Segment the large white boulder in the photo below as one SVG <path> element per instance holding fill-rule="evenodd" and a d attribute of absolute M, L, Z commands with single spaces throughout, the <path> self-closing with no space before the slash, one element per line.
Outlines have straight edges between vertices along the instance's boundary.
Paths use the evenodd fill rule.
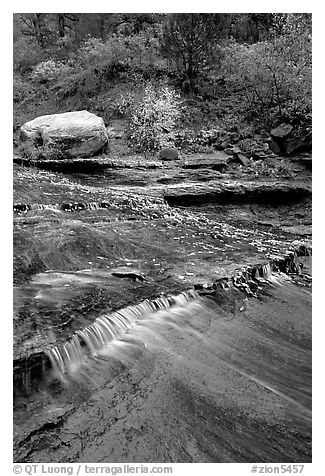
<path fill-rule="evenodd" d="M 108 134 L 103 119 L 85 110 L 58 114 L 40 116 L 33 120 L 28 122 L 21 126 L 21 136 L 23 140 L 27 140 L 38 146 L 42 145 L 57 148 L 61 153 L 63 157 L 70 158 L 83 157 L 83 158 L 92 156 L 106 145 L 108 141 Z"/>

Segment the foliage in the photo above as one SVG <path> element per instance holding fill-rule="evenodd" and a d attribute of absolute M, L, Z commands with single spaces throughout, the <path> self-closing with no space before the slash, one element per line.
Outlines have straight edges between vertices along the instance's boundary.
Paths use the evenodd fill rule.
<path fill-rule="evenodd" d="M 36 94 L 36 92 L 32 85 L 27 81 L 23 79 L 20 75 L 19 76 L 18 74 L 14 76 L 13 83 L 13 99 L 14 103 L 22 103 L 26 101 L 30 100 L 34 98 Z"/>
<path fill-rule="evenodd" d="M 31 160 L 37 160 L 39 157 L 39 149 L 35 147 L 32 143 L 28 142 L 23 142 L 19 144 L 18 149 L 19 155 L 26 159 Z"/>
<path fill-rule="evenodd" d="M 119 94 L 113 102 L 115 115 L 116 114 L 117 114 L 122 117 L 128 117 L 131 111 L 131 113 L 133 112 L 135 108 L 137 103 L 136 98 L 134 92 L 130 93 L 127 92 L 123 94 Z"/>
<path fill-rule="evenodd" d="M 31 80 L 37 83 L 41 83 L 42 84 L 51 82 L 59 79 L 66 76 L 72 73 L 73 69 L 70 65 L 51 59 L 46 61 L 45 61 L 38 64 L 34 67 L 30 76 Z"/>
<path fill-rule="evenodd" d="M 252 174 L 256 176 L 280 177 L 280 175 L 285 176 L 288 178 L 292 178 L 292 173 L 289 168 L 286 167 L 284 163 L 276 161 L 273 163 L 267 163 L 262 160 L 256 160 L 251 157 L 247 159 L 247 164 L 245 167 L 245 173 Z M 243 165 L 237 165 L 238 169 L 242 169 Z"/>
<path fill-rule="evenodd" d="M 58 112 L 64 108 L 86 108 L 101 115 L 108 122 L 116 117 L 130 120 L 130 141 L 136 150 L 154 150 L 168 143 L 187 143 L 191 147 L 209 147 L 210 138 L 203 133 L 199 136 L 195 131 L 192 137 L 175 137 L 175 121 L 193 130 L 224 125 L 228 132 L 233 124 L 249 121 L 262 130 L 286 121 L 300 125 L 311 121 L 311 15 L 282 13 L 208 14 L 136 14 L 112 13 L 106 14 L 32 13 L 28 14 L 14 14 L 14 90 L 15 116 L 18 126 L 24 118 L 43 114 L 50 110 Z M 182 109 L 176 90 L 182 94 Z"/>
<path fill-rule="evenodd" d="M 30 38 L 21 37 L 13 44 L 13 63 L 14 69 L 17 73 L 21 74 L 25 74 L 30 72 L 34 66 L 45 59 L 45 55 L 44 52 L 34 39 Z"/>
<path fill-rule="evenodd" d="M 89 37 L 83 42 L 75 55 L 71 57 L 69 63 L 70 69 L 66 67 L 67 63 L 56 62 L 60 67 L 54 69 L 54 73 L 61 73 L 55 88 L 60 99 L 76 95 L 83 99 L 95 98 L 90 100 L 95 106 L 98 111 L 114 108 L 112 102 L 115 103 L 116 113 L 121 114 L 117 100 L 121 95 L 119 90 L 113 99 L 106 92 L 114 86 L 116 80 L 130 84 L 132 91 L 135 85 L 140 85 L 144 80 L 154 78 L 159 68 L 163 68 L 163 61 L 158 55 L 158 41 L 141 33 L 127 38 L 120 35 L 113 35 L 105 41 L 99 38 Z"/>
<path fill-rule="evenodd" d="M 172 89 L 165 85 L 156 87 L 149 83 L 144 90 L 142 101 L 135 105 L 131 106 L 130 123 L 130 134 L 129 139 L 131 143 L 136 151 L 153 151 L 158 149 L 163 146 L 167 146 L 173 144 L 176 122 L 180 115 L 180 104 L 179 95 Z"/>
<path fill-rule="evenodd" d="M 83 66 L 97 65 L 103 62 L 107 63 L 116 61 L 122 59 L 124 51 L 123 44 L 119 40 L 114 37 L 109 40 L 111 41 L 105 42 L 98 38 L 93 37 L 89 37 L 82 45 L 79 51 L 79 57 L 80 61 Z"/>
<path fill-rule="evenodd" d="M 311 35 L 308 30 L 300 28 L 300 32 L 298 36 L 296 27 L 270 41 L 265 41 L 253 44 L 239 44 L 233 41 L 224 49 L 225 60 L 223 64 L 223 71 L 228 80 L 229 87 L 243 92 L 248 111 L 253 115 L 259 115 L 268 126 L 283 120 L 293 121 L 298 123 L 307 122 L 311 119 Z"/>
<path fill-rule="evenodd" d="M 276 28 L 278 28 L 287 14 L 261 13 L 246 13 L 244 14 L 232 14 L 230 21 L 230 37 L 241 43 L 255 43 L 261 41 L 269 40 Z"/>
<path fill-rule="evenodd" d="M 213 65 L 215 68 L 218 64 L 221 49 L 217 47 L 216 41 L 221 37 L 224 30 L 224 16 L 220 14 L 170 14 L 164 23 L 163 28 L 163 32 L 161 40 L 162 52 L 175 66 L 177 70 L 182 72 L 185 80 L 189 81 L 191 87 L 193 85 L 193 80 L 200 73 Z"/>
<path fill-rule="evenodd" d="M 24 37 L 33 38 L 38 44 L 42 49 L 51 38 L 51 31 L 50 22 L 47 21 L 50 15 L 45 13 L 29 13 L 25 14 L 19 14 L 13 17 L 16 21 L 16 25 L 19 29 Z"/>
<path fill-rule="evenodd" d="M 141 33 L 126 37 L 122 35 L 112 35 L 105 41 L 98 38 L 90 37 L 84 42 L 79 51 L 79 58 L 83 66 L 95 65 L 98 68 L 102 64 L 113 64 L 120 63 L 129 65 L 132 68 L 141 68 L 150 65 L 161 65 L 162 59 L 158 57 L 159 44 L 157 39 L 147 34 Z"/>
<path fill-rule="evenodd" d="M 22 157 L 32 161 L 36 161 L 40 159 L 47 160 L 56 160 L 63 159 L 64 155 L 62 151 L 57 147 L 53 145 L 49 145 L 47 144 L 38 146 L 34 143 L 29 142 L 31 141 L 27 141 L 21 143 L 18 148 L 19 153 Z"/>
<path fill-rule="evenodd" d="M 175 133 L 174 142 L 175 146 L 190 153 L 210 153 L 214 152 L 214 148 L 211 144 L 211 139 L 214 135 L 214 130 L 208 130 L 204 129 L 197 131 L 190 129 L 183 129 L 179 130 Z"/>

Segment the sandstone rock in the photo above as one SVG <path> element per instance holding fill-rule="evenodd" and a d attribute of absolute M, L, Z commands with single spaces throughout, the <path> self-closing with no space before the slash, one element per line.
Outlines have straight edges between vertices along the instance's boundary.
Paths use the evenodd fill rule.
<path fill-rule="evenodd" d="M 226 150 L 223 151 L 231 156 L 228 160 L 227 162 L 230 163 L 237 163 L 243 166 L 247 166 L 249 163 L 248 159 L 242 151 L 240 147 L 236 146 L 232 146 L 225 149 Z"/>
<path fill-rule="evenodd" d="M 122 267 L 112 270 L 111 275 L 115 277 L 122 278 L 127 278 L 136 281 L 146 281 L 147 278 L 140 271 L 136 269 L 123 267 Z"/>
<path fill-rule="evenodd" d="M 236 146 L 230 146 L 226 148 L 224 152 L 230 155 L 233 155 L 242 153 L 242 151 L 240 147 Z"/>
<path fill-rule="evenodd" d="M 282 124 L 276 128 L 271 130 L 270 134 L 269 147 L 273 152 L 279 155 L 290 155 L 294 152 L 301 151 L 311 151 L 312 145 L 312 134 L 311 130 L 305 129 L 304 131 L 300 131 L 294 130 L 293 126 L 289 124 Z"/>
<path fill-rule="evenodd" d="M 273 152 L 278 155 L 281 155 L 281 149 L 280 145 L 276 142 L 276 140 L 271 137 L 269 140 L 268 145 L 269 145 L 269 149 Z"/>
<path fill-rule="evenodd" d="M 245 166 L 245 167 L 249 165 L 249 161 L 247 157 L 244 154 L 240 153 L 235 153 L 233 157 L 235 161 L 239 163 L 240 165 Z"/>
<path fill-rule="evenodd" d="M 175 148 L 164 148 L 160 150 L 158 154 L 159 159 L 164 160 L 176 160 L 180 159 L 178 150 Z"/>
<path fill-rule="evenodd" d="M 292 200 L 296 200 L 311 196 L 312 189 L 310 185 L 298 183 L 266 181 L 261 182 L 253 181 L 216 180 L 208 182 L 202 182 L 182 184 L 178 184 L 165 188 L 163 193 L 165 199 L 170 206 L 183 206 L 200 205 L 206 203 L 252 203 L 256 202 L 275 203 L 286 203 Z"/>
<path fill-rule="evenodd" d="M 293 126 L 292 125 L 283 123 L 277 127 L 271 130 L 271 136 L 278 138 L 282 138 L 281 139 L 288 136 L 292 131 L 293 130 Z"/>
<path fill-rule="evenodd" d="M 297 136 L 287 140 L 284 144 L 284 154 L 289 155 L 296 151 L 301 150 L 311 150 L 312 144 L 312 136 L 311 132 L 308 133 L 302 136 Z"/>
<path fill-rule="evenodd" d="M 200 157 L 198 158 L 190 158 L 185 161 L 182 167 L 186 169 L 209 169 L 221 171 L 227 169 L 227 163 L 222 161 L 207 160 L 201 159 L 200 161 Z"/>
<path fill-rule="evenodd" d="M 222 172 L 228 169 L 228 157 L 226 153 L 220 152 L 216 152 L 211 154 L 205 154 L 195 155 L 190 157 L 186 157 L 182 163 L 182 168 L 187 169 L 210 169 L 216 171 Z"/>
<path fill-rule="evenodd" d="M 41 116 L 31 121 L 25 123 L 21 128 L 21 139 L 29 141 L 36 146 L 48 146 L 59 151 L 62 158 L 74 158 L 91 157 L 101 150 L 108 143 L 108 136 L 103 119 L 95 115 L 84 110 L 59 114 Z"/>

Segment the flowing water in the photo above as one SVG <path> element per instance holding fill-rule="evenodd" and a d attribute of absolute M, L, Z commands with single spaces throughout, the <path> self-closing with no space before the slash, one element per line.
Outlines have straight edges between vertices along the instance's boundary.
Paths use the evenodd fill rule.
<path fill-rule="evenodd" d="M 56 377 L 65 390 L 56 395 L 45 389 L 43 408 L 29 425 L 25 412 L 21 415 L 20 428 L 33 435 L 17 446 L 16 462 L 62 461 L 85 462 L 113 461 L 144 462 L 156 461 L 199 462 L 310 461 L 311 401 L 311 349 L 310 290 L 296 285 L 286 276 L 273 276 L 270 281 L 264 279 L 270 270 L 265 268 L 264 278 L 259 280 L 264 290 L 259 299 L 249 299 L 227 287 L 214 296 L 203 298 L 190 291 L 169 300 L 164 298 L 130 307 L 120 312 L 100 316 L 93 324 L 77 332 L 62 346 L 54 347 L 49 353 Z M 44 430 L 40 422 L 53 422 L 53 430 Z"/>
<path fill-rule="evenodd" d="M 65 382 L 67 377 L 73 378 L 80 368 L 87 355 L 93 357 L 105 354 L 108 345 L 120 338 L 129 330 L 131 326 L 139 320 L 150 319 L 164 310 L 169 309 L 171 314 L 174 314 L 191 300 L 198 299 L 198 295 L 193 289 L 173 297 L 161 297 L 153 301 L 146 300 L 137 305 L 128 307 L 111 314 L 104 314 L 99 317 L 90 325 L 77 331 L 73 337 L 62 345 L 51 348 L 47 353 L 50 359 L 54 373 L 61 381 Z"/>
<path fill-rule="evenodd" d="M 111 184 L 105 175 L 88 177 L 77 184 L 77 194 L 84 193 L 82 198 L 70 191 L 62 200 L 51 195 L 54 204 L 17 203 L 15 209 L 18 227 L 40 231 L 38 246 L 47 271 L 36 274 L 32 280 L 17 286 L 16 333 L 17 366 L 23 377 L 16 380 L 29 391 L 17 399 L 15 415 L 15 462 L 251 462 L 262 461 L 285 462 L 307 462 L 311 460 L 311 291 L 307 281 L 296 282 L 291 275 L 280 273 L 273 275 L 268 259 L 284 252 L 295 235 L 253 223 L 250 206 L 222 207 L 195 207 L 185 210 L 169 207 L 161 197 L 132 196 L 125 187 L 114 191 L 109 201 L 106 192 Z M 149 279 L 144 281 L 113 276 L 125 264 L 146 272 Z M 236 267 L 242 268 L 256 264 L 254 276 L 237 275 Z M 179 292 L 199 284 L 200 296 L 194 291 Z M 271 214 L 280 223 L 286 211 Z M 208 276 L 214 283 L 221 279 L 219 288 L 209 286 Z M 121 211 L 129 213 L 134 207 L 134 214 L 125 219 Z M 266 218 L 264 207 L 255 216 Z M 93 195 L 88 197 L 89 188 L 84 182 L 90 182 Z M 310 272 L 307 257 L 303 270 Z M 33 377 L 38 381 L 32 389 Z M 234 276 L 231 282 L 223 277 Z"/>

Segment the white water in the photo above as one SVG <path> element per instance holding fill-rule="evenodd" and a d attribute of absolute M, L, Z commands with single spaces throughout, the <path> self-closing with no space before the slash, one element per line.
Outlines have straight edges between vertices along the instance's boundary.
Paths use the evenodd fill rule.
<path fill-rule="evenodd" d="M 70 340 L 60 346 L 56 346 L 47 352 L 51 362 L 53 370 L 56 376 L 65 382 L 67 376 L 73 377 L 80 369 L 83 362 L 89 355 L 94 357 L 100 354 L 107 354 L 107 348 L 111 342 L 115 342 L 124 335 L 137 320 L 141 319 L 149 319 L 163 311 L 169 310 L 179 312 L 179 308 L 181 308 L 189 302 L 198 298 L 198 295 L 193 289 L 172 297 L 161 297 L 153 301 L 146 300 L 137 305 L 128 307 L 111 314 L 107 314 L 100 316 L 90 325 L 83 329 L 77 331 Z"/>

